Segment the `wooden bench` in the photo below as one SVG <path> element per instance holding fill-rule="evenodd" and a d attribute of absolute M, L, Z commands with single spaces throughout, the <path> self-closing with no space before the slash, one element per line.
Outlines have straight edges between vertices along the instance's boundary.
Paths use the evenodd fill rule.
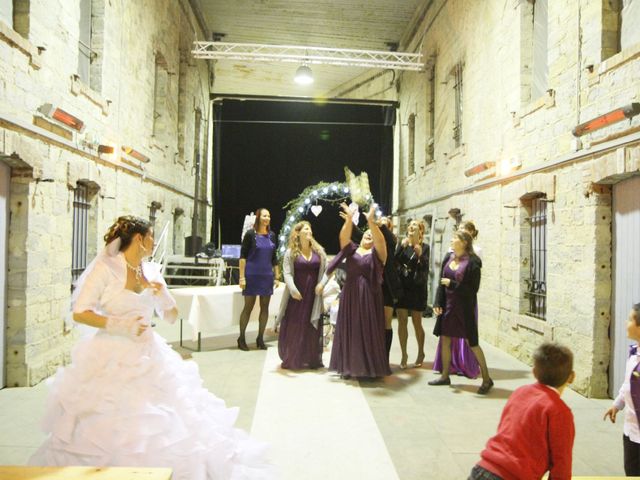
<path fill-rule="evenodd" d="M 171 468 L 140 468 L 118 467 L 39 467 L 17 466 L 0 466 L 0 479 L 5 480 L 124 480 L 171 480 L 172 472 Z"/>

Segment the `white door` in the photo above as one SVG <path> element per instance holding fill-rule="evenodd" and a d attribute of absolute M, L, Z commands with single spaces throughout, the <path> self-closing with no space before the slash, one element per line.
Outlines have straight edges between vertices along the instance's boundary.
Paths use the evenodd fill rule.
<path fill-rule="evenodd" d="M 640 302 L 640 177 L 635 177 L 619 183 L 613 187 L 613 278 L 614 284 L 612 320 L 610 331 L 612 353 L 609 374 L 609 394 L 614 398 L 623 380 L 626 360 L 628 355 L 627 345 L 631 343 L 627 338 L 626 331 L 626 322 L 632 305 Z"/>
<path fill-rule="evenodd" d="M 7 250 L 8 230 L 9 206 L 10 168 L 0 161 L 0 388 L 5 387 L 5 368 L 6 362 L 4 333 L 6 329 L 6 294 Z"/>

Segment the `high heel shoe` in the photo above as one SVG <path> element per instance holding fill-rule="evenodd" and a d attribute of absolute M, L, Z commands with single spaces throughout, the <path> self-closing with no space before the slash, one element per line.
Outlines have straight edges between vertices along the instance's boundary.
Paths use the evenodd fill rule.
<path fill-rule="evenodd" d="M 267 350 L 267 346 L 266 346 L 262 337 L 257 337 L 256 340 L 256 345 L 258 349 L 263 350 Z"/>
<path fill-rule="evenodd" d="M 446 386 L 451 384 L 450 378 L 449 377 L 443 378 L 445 377 L 441 377 L 439 378 L 428 382 L 428 385 L 435 386 Z"/>
<path fill-rule="evenodd" d="M 424 353 L 420 355 L 419 354 L 414 365 L 415 368 L 419 368 L 422 367 L 424 361 L 425 355 Z"/>
<path fill-rule="evenodd" d="M 485 395 L 491 390 L 494 385 L 493 379 L 489 378 L 488 381 L 483 381 L 476 394 Z"/>
<path fill-rule="evenodd" d="M 239 349 L 243 351 L 248 351 L 250 350 L 246 342 L 244 337 L 240 337 L 237 339 L 237 343 L 238 349 Z"/>
<path fill-rule="evenodd" d="M 404 370 L 405 368 L 406 370 L 407 366 L 408 355 L 404 354 L 401 359 L 400 365 L 400 369 Z"/>

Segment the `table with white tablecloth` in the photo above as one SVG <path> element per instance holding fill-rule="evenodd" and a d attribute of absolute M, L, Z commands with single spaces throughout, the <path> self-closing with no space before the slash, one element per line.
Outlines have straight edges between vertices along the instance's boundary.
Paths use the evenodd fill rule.
<path fill-rule="evenodd" d="M 244 300 L 241 289 L 236 285 L 226 285 L 228 286 L 196 287 L 169 289 L 172 295 L 176 301 L 181 322 L 185 321 L 191 328 L 193 340 L 198 342 L 198 350 L 200 350 L 201 334 L 216 333 L 231 326 L 239 324 L 240 314 L 244 306 Z M 284 284 L 280 284 L 274 292 L 269 305 L 269 319 L 274 318 L 278 313 L 284 289 Z M 257 321 L 259 313 L 259 300 L 257 299 L 249 321 Z"/>

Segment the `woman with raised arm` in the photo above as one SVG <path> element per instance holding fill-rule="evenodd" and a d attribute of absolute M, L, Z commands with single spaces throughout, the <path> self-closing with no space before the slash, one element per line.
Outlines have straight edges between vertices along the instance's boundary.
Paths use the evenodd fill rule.
<path fill-rule="evenodd" d="M 257 298 L 260 297 L 259 331 L 256 340 L 257 349 L 267 350 L 264 340 L 264 332 L 268 321 L 269 305 L 273 290 L 278 287 L 279 269 L 276 254 L 276 234 L 270 230 L 270 212 L 264 208 L 259 208 L 256 212 L 256 219 L 253 228 L 248 230 L 243 237 L 241 249 L 241 257 L 239 261 L 239 283 L 244 299 L 244 307 L 241 313 L 239 322 L 240 332 L 237 343 L 239 349 L 245 351 L 249 350 L 245 337 L 245 333 Z"/>
<path fill-rule="evenodd" d="M 236 479 L 271 477 L 270 468 L 263 458 L 263 446 L 250 439 L 246 433 L 233 427 L 239 411 L 226 408 L 224 402 L 203 388 L 197 365 L 191 361 L 185 361 L 150 327 L 153 310 L 169 321 L 175 321 L 177 309 L 160 273 L 160 265 L 143 261 L 151 254 L 154 243 L 152 226 L 147 220 L 130 216 L 119 217 L 104 237 L 106 248 L 87 268 L 80 278 L 73 296 L 73 317 L 76 322 L 95 328 L 73 348 L 71 365 L 59 370 L 50 383 L 50 392 L 43 426 L 48 435 L 44 443 L 29 461 L 33 465 L 56 466 L 91 466 L 172 467 L 174 480 L 207 480 L 213 478 Z"/>
<path fill-rule="evenodd" d="M 322 362 L 322 326 L 319 321 L 323 310 L 322 299 L 323 285 L 322 281 L 326 267 L 326 255 L 321 245 L 314 239 L 310 223 L 304 220 L 294 226 L 289 239 L 289 246 L 283 258 L 283 273 L 286 287 L 281 304 L 278 320 L 280 331 L 278 339 L 278 349 L 283 369 L 316 369 L 324 366 Z"/>
<path fill-rule="evenodd" d="M 382 286 L 382 274 L 387 255 L 385 239 L 375 221 L 375 206 L 371 207 L 367 215 L 368 229 L 364 234 L 359 246 L 351 241 L 353 225 L 352 220 L 353 213 L 346 204 L 341 204 L 342 210 L 340 214 L 344 221 L 339 236 L 341 251 L 331 262 L 327 270 L 329 275 L 346 258 L 346 279 L 341 295 L 336 328 L 332 349 L 329 369 L 340 373 L 343 378 L 355 377 L 374 378 L 391 374 L 385 344 L 385 327 Z"/>

